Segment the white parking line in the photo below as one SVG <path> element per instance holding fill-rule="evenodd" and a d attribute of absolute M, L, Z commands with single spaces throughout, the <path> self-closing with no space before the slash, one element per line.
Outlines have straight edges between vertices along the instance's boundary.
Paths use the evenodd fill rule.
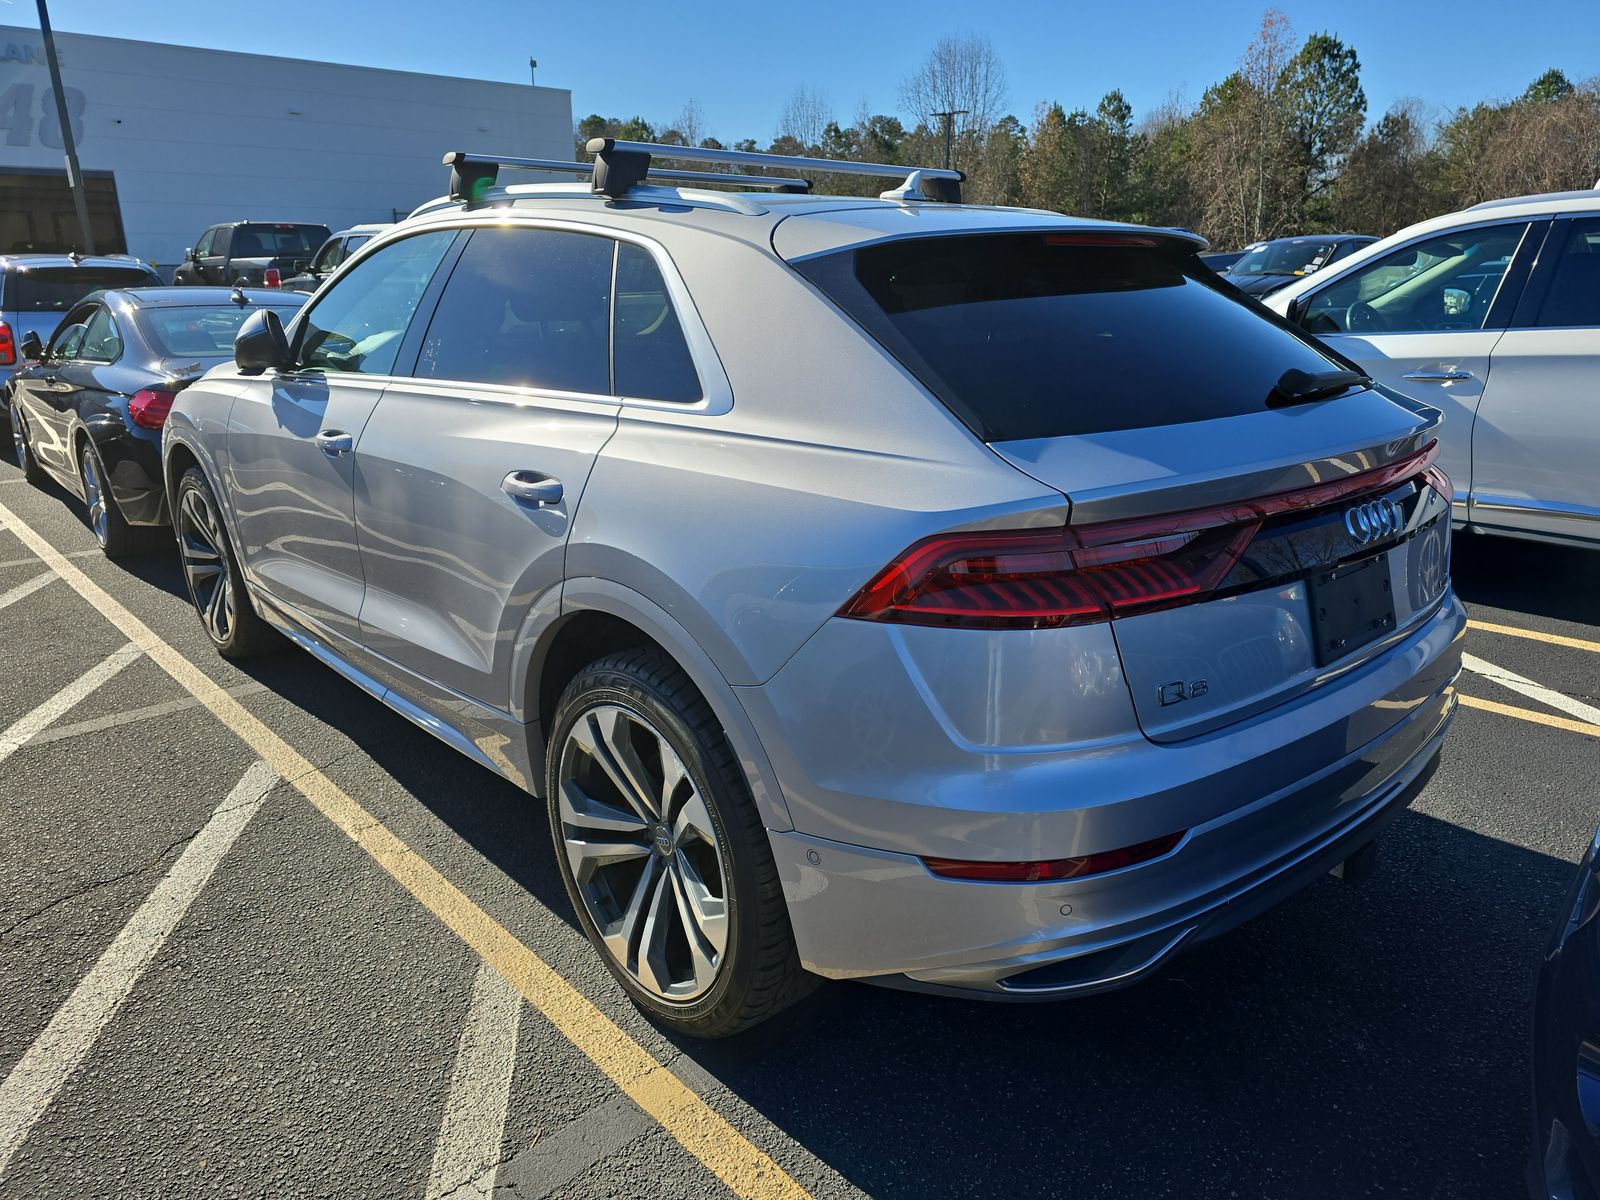
<path fill-rule="evenodd" d="M 0 560 L 0 569 L 38 564 L 41 560 L 35 556 L 29 556 L 4 560 Z M 64 557 L 71 559 L 96 558 L 103 557 L 103 552 L 97 549 L 65 553 Z M 1 524 L 0 528 L 5 528 Z"/>
<path fill-rule="evenodd" d="M 4 761 L 45 728 L 142 654 L 138 646 L 128 643 L 0 733 L 0 763 Z"/>
<path fill-rule="evenodd" d="M 38 733 L 29 740 L 29 745 L 37 745 L 141 722 L 200 707 L 200 701 L 188 695 L 174 700 L 121 711 L 82 721 L 54 726 Z M 262 683 L 249 682 L 224 689 L 228 695 L 238 698 L 268 690 Z"/>
<path fill-rule="evenodd" d="M 1462 663 L 1464 667 L 1513 691 L 1546 704 L 1592 725 L 1600 725 L 1600 709 L 1548 688 L 1522 676 L 1469 654 L 1463 654 Z"/>
<path fill-rule="evenodd" d="M 22 584 L 16 586 L 0 594 L 0 610 L 22 599 L 38 590 L 56 578 L 55 574 L 49 570 Z"/>
<path fill-rule="evenodd" d="M 425 1195 L 427 1200 L 438 1200 L 449 1192 L 466 1198 L 488 1198 L 493 1194 L 510 1096 L 524 998 L 490 963 L 482 962 L 478 968 Z"/>
<path fill-rule="evenodd" d="M 265 763 L 257 760 L 180 855 L 171 869 L 64 1003 L 0 1086 L 0 1177 L 56 1095 L 89 1054 L 99 1036 L 279 778 Z"/>

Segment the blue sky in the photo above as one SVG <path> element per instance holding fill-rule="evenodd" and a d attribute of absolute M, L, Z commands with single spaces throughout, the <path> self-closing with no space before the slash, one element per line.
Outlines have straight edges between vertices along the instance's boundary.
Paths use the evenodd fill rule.
<path fill-rule="evenodd" d="M 1233 67 L 1258 25 L 1266 4 L 1164 0 L 1103 4 L 1013 2 L 1001 4 L 922 0 L 915 4 L 832 0 L 772 3 L 646 3 L 624 0 L 555 4 L 540 0 L 412 0 L 278 0 L 267 6 L 212 0 L 53 0 L 51 19 L 62 30 L 493 79 L 526 81 L 528 57 L 539 59 L 538 83 L 572 89 L 575 118 L 593 112 L 669 123 L 692 96 L 705 114 L 707 131 L 723 139 L 771 137 L 779 113 L 800 83 L 822 92 L 843 122 L 865 102 L 874 111 L 896 111 L 899 84 L 941 35 L 978 32 L 991 38 L 1008 70 L 1010 109 L 1026 121 L 1040 99 L 1091 108 L 1108 88 L 1121 87 L 1139 116 L 1177 91 L 1191 103 Z M 1488 0 L 1457 0 L 1449 6 L 1397 0 L 1281 3 L 1299 38 L 1325 28 L 1358 50 L 1371 118 L 1399 98 L 1415 96 L 1440 113 L 1481 98 L 1512 96 L 1551 65 L 1577 79 L 1600 74 L 1600 42 L 1594 35 L 1595 0 L 1534 0 L 1511 8 Z M 0 23 L 34 24 L 33 0 L 0 0 Z"/>

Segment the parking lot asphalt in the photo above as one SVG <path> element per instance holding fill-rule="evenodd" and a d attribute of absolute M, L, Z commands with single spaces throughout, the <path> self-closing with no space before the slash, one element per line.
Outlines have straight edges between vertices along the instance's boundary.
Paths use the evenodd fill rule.
<path fill-rule="evenodd" d="M 292 648 L 238 667 L 215 657 L 189 610 L 175 561 L 162 555 L 119 566 L 99 557 L 76 503 L 0 462 L 0 506 L 26 528 L 0 528 L 0 1197 L 471 1196 L 563 1197 L 700 1195 L 931 1196 L 1506 1197 L 1520 1194 L 1529 1138 L 1527 1048 L 1535 967 L 1578 858 L 1600 817 L 1593 786 L 1600 743 L 1600 555 L 1481 537 L 1457 537 L 1454 575 L 1472 611 L 1462 709 L 1432 784 L 1382 837 L 1378 874 L 1358 886 L 1327 879 L 1129 991 L 1065 1004 L 1010 1008 L 835 983 L 753 1033 L 714 1045 L 670 1039 L 636 1015 L 573 925 L 540 807 Z M 108 610 L 132 615 L 155 640 L 136 647 Z M 45 543 L 77 585 L 50 569 L 29 537 Z M 168 652 L 192 664 L 187 686 L 173 673 Z"/>

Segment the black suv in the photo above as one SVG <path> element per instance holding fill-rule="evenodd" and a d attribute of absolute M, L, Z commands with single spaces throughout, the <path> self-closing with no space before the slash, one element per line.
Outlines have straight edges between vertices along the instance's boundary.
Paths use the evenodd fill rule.
<path fill-rule="evenodd" d="M 206 231 L 174 272 L 174 285 L 230 286 L 241 281 L 249 286 L 277 286 L 282 279 L 304 270 L 318 249 L 332 235 L 325 225 L 239 221 L 213 226 Z"/>

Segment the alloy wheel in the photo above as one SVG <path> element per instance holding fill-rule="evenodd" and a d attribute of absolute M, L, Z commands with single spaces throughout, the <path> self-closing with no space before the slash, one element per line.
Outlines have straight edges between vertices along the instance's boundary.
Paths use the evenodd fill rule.
<path fill-rule="evenodd" d="M 561 834 L 576 889 L 608 953 L 643 989 L 665 1000 L 687 1004 L 710 990 L 726 957 L 729 935 L 726 859 L 706 801 L 667 738 L 639 712 L 613 704 L 601 704 L 583 711 L 562 744 L 558 776 Z"/>
<path fill-rule="evenodd" d="M 223 537 L 217 516 L 203 492 L 195 488 L 186 488 L 180 503 L 179 526 L 179 544 L 183 568 L 194 605 L 214 641 L 224 644 L 235 626 L 235 593 L 227 556 L 223 551 Z"/>
<path fill-rule="evenodd" d="M 83 452 L 81 462 L 86 504 L 91 528 L 99 544 L 105 547 L 109 534 L 109 515 L 94 453 L 86 447 Z"/>

